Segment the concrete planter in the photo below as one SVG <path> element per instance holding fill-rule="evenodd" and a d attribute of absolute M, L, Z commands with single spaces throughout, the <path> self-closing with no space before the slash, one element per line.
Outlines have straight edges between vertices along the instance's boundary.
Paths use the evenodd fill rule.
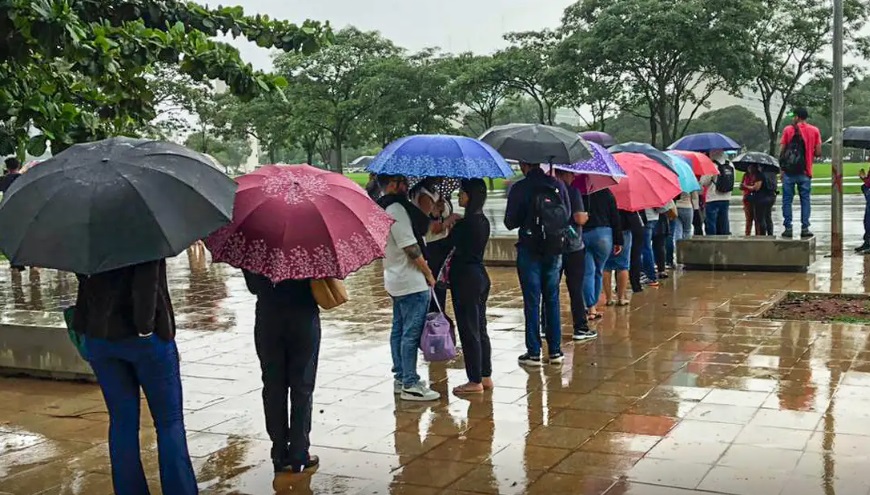
<path fill-rule="evenodd" d="M 778 272 L 806 272 L 815 259 L 815 238 L 803 239 L 785 239 L 763 236 L 741 237 L 717 236 L 700 236 L 677 242 L 677 262 L 683 264 L 686 269 L 695 270 L 757 271 Z"/>
<path fill-rule="evenodd" d="M 7 311 L 0 319 L 0 374 L 69 380 L 95 381 L 92 369 L 88 363 L 80 357 L 76 348 L 70 341 L 61 312 Z"/>

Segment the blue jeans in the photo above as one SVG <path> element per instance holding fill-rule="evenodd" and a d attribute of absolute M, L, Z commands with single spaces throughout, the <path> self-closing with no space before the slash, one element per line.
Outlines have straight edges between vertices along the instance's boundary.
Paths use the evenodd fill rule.
<path fill-rule="evenodd" d="M 730 228 L 729 211 L 730 201 L 713 201 L 707 203 L 705 208 L 706 214 L 706 220 L 705 225 L 706 231 L 706 235 L 730 235 Z"/>
<path fill-rule="evenodd" d="M 199 493 L 189 454 L 183 419 L 182 392 L 177 347 L 173 341 L 165 341 L 154 335 L 147 337 L 135 337 L 118 341 L 88 338 L 87 344 L 91 365 L 102 390 L 110 418 L 109 433 L 109 448 L 115 492 L 133 495 L 148 495 L 149 491 L 140 457 L 139 431 L 140 419 L 140 387 L 144 391 L 154 422 L 157 434 L 160 478 L 163 492 L 186 495 Z"/>
<path fill-rule="evenodd" d="M 677 228 L 674 230 L 680 234 L 678 236 L 675 232 L 675 240 L 692 239 L 693 231 L 693 227 L 694 209 L 690 208 L 678 208 Z"/>
<path fill-rule="evenodd" d="M 532 356 L 540 356 L 541 352 L 541 304 L 542 298 L 547 323 L 544 327 L 550 355 L 561 352 L 561 323 L 559 289 L 562 260 L 562 256 L 540 256 L 519 245 L 517 251 L 517 268 L 519 280 L 523 296 L 525 323 L 525 336 L 527 352 Z"/>
<path fill-rule="evenodd" d="M 644 235 L 642 251 L 642 267 L 644 273 L 650 281 L 657 281 L 657 272 L 653 247 L 653 242 L 652 240 L 658 223 L 658 219 L 649 221 L 644 227 Z"/>
<path fill-rule="evenodd" d="M 401 381 L 404 387 L 412 387 L 419 382 L 420 378 L 416 371 L 418 350 L 430 302 L 430 291 L 425 291 L 393 298 L 393 325 L 390 340 L 393 365 L 392 370 L 395 380 Z"/>
<path fill-rule="evenodd" d="M 870 242 L 870 189 L 863 187 L 862 188 L 865 199 L 864 226 L 864 242 Z"/>
<path fill-rule="evenodd" d="M 794 175 L 783 174 L 782 185 L 783 198 L 782 203 L 782 208 L 784 221 L 783 224 L 786 230 L 792 229 L 793 217 L 792 208 L 795 191 L 795 187 L 797 187 L 801 206 L 801 224 L 802 230 L 808 230 L 810 226 L 811 202 L 811 178 L 805 175 L 792 176 Z"/>
<path fill-rule="evenodd" d="M 586 250 L 586 264 L 584 278 L 584 301 L 588 308 L 596 305 L 600 296 L 602 288 L 604 266 L 613 250 L 613 233 L 611 227 L 597 227 L 583 232 L 583 239 Z"/>

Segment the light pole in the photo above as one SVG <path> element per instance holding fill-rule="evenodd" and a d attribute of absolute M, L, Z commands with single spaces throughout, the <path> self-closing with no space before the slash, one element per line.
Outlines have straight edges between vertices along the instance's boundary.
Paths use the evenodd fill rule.
<path fill-rule="evenodd" d="M 841 257 L 843 253 L 843 123 L 844 102 L 843 85 L 843 0 L 833 0 L 833 76 L 832 99 L 832 172 L 831 207 L 831 233 L 832 237 L 831 256 Z"/>

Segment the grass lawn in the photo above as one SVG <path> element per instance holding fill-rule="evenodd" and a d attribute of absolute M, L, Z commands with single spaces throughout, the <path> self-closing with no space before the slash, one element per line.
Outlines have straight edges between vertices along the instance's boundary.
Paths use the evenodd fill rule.
<path fill-rule="evenodd" d="M 829 195 L 831 191 L 830 182 L 832 168 L 830 163 L 819 163 L 814 166 L 814 174 L 813 195 Z M 870 171 L 870 163 L 844 163 L 844 182 L 858 181 L 858 171 L 863 168 Z M 364 188 L 368 180 L 368 173 L 350 173 L 345 175 Z M 860 185 L 844 185 L 844 194 L 861 194 Z M 505 187 L 505 179 L 494 179 L 494 190 L 503 190 Z M 735 189 L 735 195 L 741 194 L 739 189 Z M 738 180 L 742 177 L 742 173 L 738 172 Z"/>

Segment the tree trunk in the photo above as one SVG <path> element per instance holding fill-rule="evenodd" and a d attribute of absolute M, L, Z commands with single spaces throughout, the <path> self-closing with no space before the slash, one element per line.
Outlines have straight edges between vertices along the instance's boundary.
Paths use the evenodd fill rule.
<path fill-rule="evenodd" d="M 650 142 L 653 147 L 656 147 L 658 130 L 656 118 L 654 112 L 650 112 L 649 122 L 650 134 Z"/>
<path fill-rule="evenodd" d="M 332 155 L 332 164 L 335 168 L 334 170 L 339 173 L 343 173 L 343 152 L 342 148 L 343 144 L 343 140 L 341 136 L 334 134 L 333 137 L 333 143 L 334 147 Z"/>
<path fill-rule="evenodd" d="M 306 147 L 305 152 L 306 150 L 306 157 L 307 161 L 306 163 L 310 165 L 313 163 L 313 157 L 314 151 L 313 147 Z"/>

